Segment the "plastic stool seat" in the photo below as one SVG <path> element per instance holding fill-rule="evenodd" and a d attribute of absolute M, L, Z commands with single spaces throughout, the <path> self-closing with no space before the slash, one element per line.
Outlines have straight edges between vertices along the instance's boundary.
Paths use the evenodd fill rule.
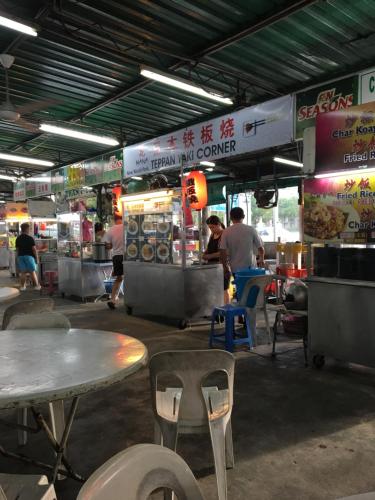
<path fill-rule="evenodd" d="M 214 343 L 220 343 L 225 345 L 225 350 L 226 350 L 232 353 L 235 345 L 240 345 L 247 344 L 251 350 L 254 345 L 250 323 L 246 307 L 245 307 L 230 304 L 214 308 L 211 321 L 211 329 L 209 342 L 209 346 L 212 347 Z M 240 316 L 245 318 L 245 334 L 240 336 L 238 331 L 235 328 L 235 318 Z M 221 317 L 223 315 L 225 322 L 225 331 L 219 333 L 215 332 L 215 325 L 216 319 Z"/>

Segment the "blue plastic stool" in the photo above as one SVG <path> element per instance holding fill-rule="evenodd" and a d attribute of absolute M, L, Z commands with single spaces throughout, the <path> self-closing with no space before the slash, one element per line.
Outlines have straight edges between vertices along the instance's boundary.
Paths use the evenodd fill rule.
<path fill-rule="evenodd" d="M 210 336 L 209 343 L 209 347 L 212 348 L 214 343 L 220 343 L 225 345 L 225 350 L 231 352 L 232 352 L 235 345 L 247 344 L 250 349 L 254 346 L 250 324 L 246 308 L 229 304 L 224 306 L 214 308 L 212 315 Z M 235 318 L 242 315 L 245 319 L 245 335 L 238 337 L 238 331 L 235 330 Z M 222 316 L 224 316 L 225 320 L 225 328 L 224 333 L 215 333 L 215 325 L 216 319 Z"/>

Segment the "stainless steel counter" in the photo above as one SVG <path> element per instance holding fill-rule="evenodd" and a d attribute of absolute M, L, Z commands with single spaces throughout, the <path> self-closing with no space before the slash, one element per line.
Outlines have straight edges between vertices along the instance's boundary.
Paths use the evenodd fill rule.
<path fill-rule="evenodd" d="M 95 297 L 105 293 L 105 288 L 103 282 L 105 278 L 109 275 L 112 269 L 112 261 L 101 263 L 97 263 L 93 261 L 81 261 L 80 259 L 65 257 L 58 257 L 58 269 L 59 291 L 64 295 L 76 296 L 84 299 L 90 297 Z"/>
<path fill-rule="evenodd" d="M 375 336 L 372 313 L 375 302 L 375 282 L 329 278 L 311 277 L 307 281 L 309 289 L 308 314 L 309 348 L 315 364 L 320 365 L 324 364 L 324 357 L 329 356 L 339 360 L 375 367 Z"/>
<path fill-rule="evenodd" d="M 124 262 L 124 296 L 125 304 L 129 312 L 142 315 L 152 315 L 175 319 L 181 322 L 180 326 L 184 326 L 184 321 L 210 316 L 214 307 L 223 304 L 223 271 L 221 265 L 192 266 L 184 269 L 180 266 L 163 264 L 132 262 Z"/>

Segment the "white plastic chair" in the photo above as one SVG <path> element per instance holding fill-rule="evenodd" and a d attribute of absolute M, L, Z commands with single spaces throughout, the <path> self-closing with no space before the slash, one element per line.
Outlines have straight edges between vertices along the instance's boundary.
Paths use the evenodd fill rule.
<path fill-rule="evenodd" d="M 2 474 L 0 474 L 0 500 L 57 500 L 57 499 L 53 484 L 48 484 L 48 480 L 46 476 L 34 475 Z"/>
<path fill-rule="evenodd" d="M 68 330 L 71 326 L 69 319 L 61 313 L 47 311 L 47 312 L 35 314 L 25 314 L 15 315 L 10 318 L 7 328 L 9 330 L 39 329 L 46 329 L 55 328 Z M 49 409 L 52 432 L 56 440 L 60 441 L 65 426 L 64 409 L 63 401 L 54 401 L 49 404 Z M 17 411 L 17 420 L 19 425 L 27 426 L 27 408 L 22 408 Z M 27 431 L 19 429 L 18 432 L 18 439 L 19 445 L 25 445 L 27 442 Z"/>
<path fill-rule="evenodd" d="M 256 317 L 257 309 L 261 309 L 263 312 L 265 320 L 267 333 L 269 338 L 269 344 L 272 340 L 267 308 L 267 302 L 265 296 L 265 288 L 272 283 L 273 279 L 273 275 L 262 275 L 249 278 L 244 288 L 243 292 L 239 301 L 239 305 L 247 308 L 248 316 L 250 320 L 250 326 L 253 333 L 253 338 L 255 346 L 257 344 L 256 327 Z M 257 299 L 256 306 L 251 308 L 247 307 L 247 302 L 249 295 L 250 289 L 255 286 L 259 287 L 259 291 Z"/>
<path fill-rule="evenodd" d="M 129 448 L 119 453 L 110 459 L 92 474 L 80 490 L 77 500 L 148 500 L 150 495 L 159 488 L 167 488 L 175 492 L 179 500 L 204 500 L 196 480 L 188 466 L 180 456 L 168 449 L 154 444 L 140 444 Z"/>
<path fill-rule="evenodd" d="M 40 313 L 34 314 L 22 314 L 13 316 L 8 323 L 7 330 L 52 329 L 54 328 L 59 329 L 67 329 L 72 328 L 69 319 L 65 316 L 63 314 L 51 311 L 51 312 Z"/>
<path fill-rule="evenodd" d="M 32 314 L 45 312 L 52 311 L 54 307 L 54 303 L 53 299 L 49 298 L 41 298 L 43 299 L 28 300 L 16 303 L 6 308 L 3 315 L 2 330 L 7 330 L 9 322 L 13 316 L 23 314 Z"/>
<path fill-rule="evenodd" d="M 231 353 L 219 350 L 169 351 L 156 354 L 151 359 L 149 364 L 154 415 L 156 421 L 155 430 L 155 442 L 176 451 L 178 434 L 185 434 L 209 432 L 211 437 L 214 459 L 219 500 L 227 500 L 226 465 L 229 469 L 234 466 L 233 448 L 231 422 L 231 414 L 233 403 L 233 389 L 235 360 Z M 220 390 L 216 387 L 203 387 L 206 377 L 216 372 L 223 372 L 226 376 L 228 389 Z M 158 390 L 158 378 L 163 375 L 173 374 L 182 383 L 182 388 L 168 388 L 164 391 Z"/>

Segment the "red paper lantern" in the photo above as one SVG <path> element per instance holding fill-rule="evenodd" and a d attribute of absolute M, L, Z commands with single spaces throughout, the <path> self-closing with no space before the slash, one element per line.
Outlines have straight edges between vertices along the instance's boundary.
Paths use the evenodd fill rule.
<path fill-rule="evenodd" d="M 190 208 L 196 210 L 200 210 L 204 208 L 207 204 L 207 184 L 205 175 L 201 172 L 197 171 L 192 171 L 187 175 L 185 182 L 185 187 L 186 197 L 189 203 Z"/>

